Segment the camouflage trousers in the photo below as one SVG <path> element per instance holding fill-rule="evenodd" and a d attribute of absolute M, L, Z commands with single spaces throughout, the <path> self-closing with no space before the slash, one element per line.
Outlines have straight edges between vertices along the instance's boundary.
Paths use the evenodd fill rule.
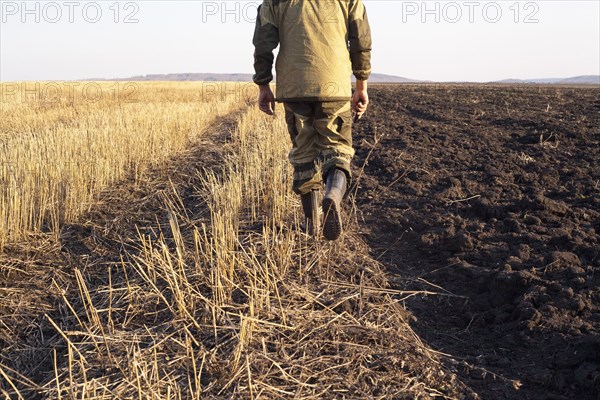
<path fill-rule="evenodd" d="M 321 188 L 325 176 L 334 168 L 338 168 L 346 172 L 349 179 L 351 178 L 350 164 L 355 152 L 352 146 L 352 124 L 351 105 L 350 101 L 331 101 L 327 102 L 285 102 L 286 120 L 293 147 L 289 154 L 289 159 L 294 169 L 293 191 L 299 194 L 305 194 Z M 318 164 L 321 164 L 321 174 L 318 170 Z"/>

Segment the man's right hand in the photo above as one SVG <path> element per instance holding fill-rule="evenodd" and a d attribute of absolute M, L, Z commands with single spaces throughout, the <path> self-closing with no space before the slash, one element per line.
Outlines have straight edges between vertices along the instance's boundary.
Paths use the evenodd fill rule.
<path fill-rule="evenodd" d="M 275 98 L 273 93 L 269 85 L 260 85 L 259 88 L 258 104 L 261 111 L 269 115 L 274 115 L 275 105 Z"/>
<path fill-rule="evenodd" d="M 369 99 L 367 89 L 367 81 L 357 81 L 356 90 L 352 98 L 352 108 L 356 114 L 358 120 L 359 120 L 366 111 L 369 104 Z"/>

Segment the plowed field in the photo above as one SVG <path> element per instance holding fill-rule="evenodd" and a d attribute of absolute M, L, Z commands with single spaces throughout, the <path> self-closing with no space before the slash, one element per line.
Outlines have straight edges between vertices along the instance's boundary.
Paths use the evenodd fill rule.
<path fill-rule="evenodd" d="M 415 315 L 415 331 L 434 348 L 464 362 L 454 366 L 460 377 L 484 399 L 600 399 L 600 253 L 600 88 L 533 86 L 496 86 L 432 85 L 428 86 L 380 86 L 371 90 L 372 107 L 368 115 L 355 129 L 356 164 L 358 180 L 357 203 L 361 218 L 361 232 L 371 247 L 372 255 L 386 264 L 398 287 L 419 289 L 440 287 L 457 297 L 416 297 L 407 302 L 407 308 Z M 523 385 L 516 391 L 513 381 L 518 380 Z"/>

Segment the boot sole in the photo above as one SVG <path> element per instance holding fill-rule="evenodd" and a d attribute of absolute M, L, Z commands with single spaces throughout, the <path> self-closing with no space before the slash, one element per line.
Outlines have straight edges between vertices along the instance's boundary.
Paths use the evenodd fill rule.
<path fill-rule="evenodd" d="M 325 217 L 323 225 L 323 233 L 324 237 L 328 240 L 333 241 L 337 240 L 340 236 L 342 232 L 342 222 L 340 213 L 339 206 L 334 200 L 330 199 L 324 199 L 322 204 L 323 208 L 323 212 Z"/>

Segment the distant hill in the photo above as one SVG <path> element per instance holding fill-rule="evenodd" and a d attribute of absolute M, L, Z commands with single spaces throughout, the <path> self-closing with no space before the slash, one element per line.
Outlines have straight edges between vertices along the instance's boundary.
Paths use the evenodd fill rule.
<path fill-rule="evenodd" d="M 425 82 L 423 81 L 415 80 L 398 76 L 382 74 L 374 73 L 370 77 L 369 82 L 376 83 L 412 83 Z"/>
<path fill-rule="evenodd" d="M 579 76 L 562 80 L 558 83 L 565 84 L 593 84 L 600 85 L 600 75 L 587 75 L 583 76 Z"/>
<path fill-rule="evenodd" d="M 202 81 L 209 82 L 216 81 L 221 82 L 225 81 L 238 82 L 251 82 L 253 74 L 245 73 L 171 73 L 167 74 L 153 74 L 136 76 L 128 78 L 106 79 L 88 79 L 91 81 Z M 553 78 L 531 79 L 508 79 L 492 82 L 493 83 L 518 84 L 585 84 L 600 85 L 600 75 L 586 75 L 568 78 Z M 433 81 L 415 80 L 398 76 L 374 73 L 370 77 L 370 83 L 428 83 Z M 461 82 L 465 84 L 470 82 Z"/>
<path fill-rule="evenodd" d="M 221 82 L 225 81 L 244 82 L 252 81 L 252 74 L 234 73 L 235 74 L 213 73 L 172 73 L 168 74 L 152 74 L 127 78 L 113 79 L 117 81 L 201 81 L 210 82 L 217 81 Z"/>
<path fill-rule="evenodd" d="M 172 73 L 168 74 L 153 74 L 136 76 L 128 78 L 124 78 L 110 79 L 110 81 L 203 81 L 208 82 L 217 81 L 221 82 L 225 81 L 236 82 L 252 82 L 252 74 L 238 73 L 229 74 L 227 73 Z M 373 73 L 369 81 L 373 83 L 414 83 L 419 81 L 397 76 Z M 95 81 L 108 79 L 89 79 Z"/>
<path fill-rule="evenodd" d="M 586 75 L 569 78 L 556 78 L 534 79 L 527 80 L 515 79 L 508 79 L 494 82 L 496 83 L 519 84 L 587 84 L 600 85 L 600 75 Z"/>

